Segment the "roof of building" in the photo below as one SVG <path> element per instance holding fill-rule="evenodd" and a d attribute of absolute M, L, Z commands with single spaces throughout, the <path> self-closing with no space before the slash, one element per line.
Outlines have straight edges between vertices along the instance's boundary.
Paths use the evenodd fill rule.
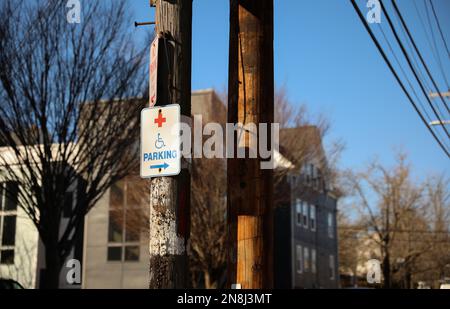
<path fill-rule="evenodd" d="M 298 167 L 305 162 L 313 159 L 320 162 L 325 165 L 326 165 L 325 153 L 322 144 L 322 138 L 320 130 L 317 126 L 307 125 L 309 126 L 304 126 L 292 128 L 284 128 L 280 129 L 279 142 L 279 150 L 281 155 Z"/>

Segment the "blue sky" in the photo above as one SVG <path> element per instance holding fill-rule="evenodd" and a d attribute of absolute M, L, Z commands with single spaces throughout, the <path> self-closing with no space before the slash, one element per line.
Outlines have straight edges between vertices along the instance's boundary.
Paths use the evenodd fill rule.
<path fill-rule="evenodd" d="M 347 145 L 340 161 L 341 168 L 361 168 L 375 156 L 382 162 L 389 165 L 393 163 L 395 151 L 400 149 L 408 153 L 416 177 L 422 178 L 431 173 L 450 173 L 450 161 L 439 147 L 422 123 L 398 85 L 360 22 L 349 1 L 345 0 L 275 0 L 275 83 L 286 87 L 291 100 L 297 104 L 305 104 L 313 114 L 323 114 L 331 121 L 332 127 L 325 143 L 340 139 Z M 227 85 L 228 58 L 229 0 L 193 0 L 193 34 L 192 89 L 215 88 L 222 91 Z M 398 4 L 431 70 L 442 90 L 446 90 L 446 86 L 427 43 L 425 33 L 411 0 L 399 0 Z M 450 2 L 443 0 L 433 0 L 446 38 L 450 44 L 450 20 L 447 16 L 450 9 Z M 148 0 L 129 0 L 134 13 L 134 18 L 140 21 L 153 20 L 154 9 L 148 7 Z M 136 40 L 144 39 L 144 33 L 152 29 L 139 28 L 135 30 Z M 442 66 L 450 79 L 450 58 Z M 388 33 L 388 23 L 382 16 L 381 27 Z M 365 0 L 360 0 L 361 8 L 366 15 Z M 423 6 L 423 0 L 415 0 L 420 11 Z M 378 25 L 371 25 L 379 37 Z M 438 53 L 444 50 L 440 44 Z"/>

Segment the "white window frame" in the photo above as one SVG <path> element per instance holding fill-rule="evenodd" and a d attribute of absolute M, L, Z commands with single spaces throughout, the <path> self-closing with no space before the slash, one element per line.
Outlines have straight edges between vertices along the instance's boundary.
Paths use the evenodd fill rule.
<path fill-rule="evenodd" d="M 300 199 L 296 199 L 295 206 L 295 221 L 297 226 L 302 226 L 303 215 L 302 212 L 302 201 Z M 300 216 L 300 220 L 299 222 L 299 218 Z"/>
<path fill-rule="evenodd" d="M 335 260 L 334 255 L 329 255 L 329 264 L 330 276 L 330 280 L 335 280 L 336 274 L 335 264 Z"/>
<path fill-rule="evenodd" d="M 312 231 L 316 231 L 316 227 L 317 223 L 316 218 L 317 217 L 316 212 L 317 207 L 315 205 L 311 204 L 309 208 L 310 220 L 309 219 L 310 223 L 309 222 L 311 230 Z"/>
<path fill-rule="evenodd" d="M 317 189 L 318 185 L 317 187 L 317 167 L 314 165 L 312 165 L 311 170 L 311 174 L 312 184 L 313 188 Z"/>
<path fill-rule="evenodd" d="M 295 266 L 296 264 L 296 271 L 298 274 L 302 274 L 303 272 L 303 250 L 301 245 L 296 245 L 296 253 L 295 257 L 296 261 Z"/>
<path fill-rule="evenodd" d="M 15 226 L 14 236 L 16 239 L 17 233 L 17 227 L 18 213 L 17 211 L 19 206 L 19 202 L 17 199 L 17 204 L 15 210 L 7 210 L 9 211 L 4 210 L 6 206 L 7 197 L 6 196 L 6 188 L 7 182 L 0 182 L 0 193 L 1 193 L 0 197 L 1 201 L 0 202 L 0 254 L 1 256 L 1 251 L 5 250 L 12 250 L 14 255 L 13 259 L 13 263 L 2 263 L 0 255 L 0 265 L 15 265 L 16 249 L 16 241 L 14 241 L 14 245 L 3 245 L 3 233 L 5 217 L 10 216 L 15 216 L 16 221 Z M 20 185 L 17 183 L 18 187 Z"/>
<path fill-rule="evenodd" d="M 305 229 L 308 229 L 309 225 L 309 204 L 307 202 L 303 202 L 302 205 L 302 224 Z"/>
<path fill-rule="evenodd" d="M 132 211 L 135 206 L 130 207 L 127 202 L 128 198 L 127 197 L 129 193 L 130 182 L 125 178 L 122 182 L 122 190 L 123 197 L 122 204 L 118 209 L 111 208 L 111 202 L 109 203 L 108 208 L 108 238 L 106 259 L 107 263 L 137 263 L 141 261 L 142 257 L 142 252 L 140 244 L 141 243 L 142 235 L 139 235 L 139 239 L 130 241 L 126 239 L 127 235 L 126 217 L 128 211 Z M 109 229 L 111 224 L 111 211 L 117 211 L 121 212 L 122 217 L 121 228 L 121 241 L 115 242 L 110 241 L 109 236 Z M 109 248 L 121 248 L 121 256 L 120 260 L 110 260 L 108 257 L 108 252 Z M 126 250 L 130 248 L 138 248 L 138 260 L 126 260 Z"/>
<path fill-rule="evenodd" d="M 305 246 L 303 249 L 303 258 L 304 266 L 303 268 L 305 273 L 310 271 L 310 263 L 309 248 Z"/>
<path fill-rule="evenodd" d="M 328 234 L 329 238 L 334 238 L 334 223 L 333 216 L 332 212 L 328 212 L 327 216 L 327 220 Z"/>
<path fill-rule="evenodd" d="M 316 253 L 316 249 L 312 248 L 311 251 L 311 272 L 315 274 L 317 271 L 317 266 L 316 262 L 317 263 L 316 259 L 317 259 Z"/>

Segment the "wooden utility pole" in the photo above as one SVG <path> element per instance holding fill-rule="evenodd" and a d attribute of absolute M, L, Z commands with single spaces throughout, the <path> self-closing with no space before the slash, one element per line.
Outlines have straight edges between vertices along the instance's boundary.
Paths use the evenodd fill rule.
<path fill-rule="evenodd" d="M 150 205 L 150 237 L 149 242 L 150 264 L 150 288 L 186 288 L 188 280 L 187 244 L 189 239 L 190 225 L 190 171 L 184 167 L 178 176 L 153 178 L 151 182 Z M 156 106 L 178 103 L 181 108 L 181 115 L 191 117 L 191 56 L 192 22 L 192 0 L 151 0 L 151 4 L 156 6 L 156 33 L 164 39 L 159 48 L 158 91 Z"/>
<path fill-rule="evenodd" d="M 235 159 L 228 159 L 227 173 L 228 197 L 227 195 L 229 252 L 228 261 L 228 285 L 238 283 L 245 289 L 273 288 L 273 282 L 273 171 L 260 169 L 261 158 L 251 159 L 247 156 L 244 160 L 236 158 L 236 149 L 238 145 L 248 148 L 250 135 L 255 133 L 244 131 L 240 142 L 236 142 L 237 137 L 235 133 Z M 273 0 L 230 0 L 230 26 L 228 122 L 245 124 L 252 123 L 269 123 L 269 128 L 274 119 L 274 75 L 273 52 Z M 270 129 L 266 136 L 270 146 Z"/>

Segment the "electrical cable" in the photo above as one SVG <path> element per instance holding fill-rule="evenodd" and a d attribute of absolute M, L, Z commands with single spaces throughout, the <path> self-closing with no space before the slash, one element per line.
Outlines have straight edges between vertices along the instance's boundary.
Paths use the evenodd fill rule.
<path fill-rule="evenodd" d="M 422 92 L 436 117 L 438 121 L 442 123 L 442 121 L 441 117 L 435 108 L 424 88 L 424 87 L 419 78 L 416 71 L 413 66 L 411 62 L 410 58 L 403 44 L 400 39 L 391 19 L 384 5 L 382 0 L 380 0 L 381 9 L 385 15 L 389 25 L 396 40 L 401 49 L 410 68 L 417 81 Z M 445 126 L 442 126 L 443 129 L 448 137 L 450 138 L 450 134 Z"/>
<path fill-rule="evenodd" d="M 423 122 L 432 135 L 444 152 L 450 159 L 450 153 L 443 144 L 429 125 L 414 101 L 406 89 L 383 50 L 380 44 L 377 39 L 368 25 L 366 20 L 356 3 L 355 0 L 350 0 L 352 5 L 364 26 L 380 53 L 386 63 L 403 91 Z"/>
<path fill-rule="evenodd" d="M 438 87 L 427 66 L 411 34 L 401 13 L 397 5 L 395 0 L 391 0 L 393 6 L 396 13 L 399 18 L 402 25 L 419 58 L 429 77 L 431 81 L 448 112 L 450 113 L 450 110 L 445 101 Z"/>

